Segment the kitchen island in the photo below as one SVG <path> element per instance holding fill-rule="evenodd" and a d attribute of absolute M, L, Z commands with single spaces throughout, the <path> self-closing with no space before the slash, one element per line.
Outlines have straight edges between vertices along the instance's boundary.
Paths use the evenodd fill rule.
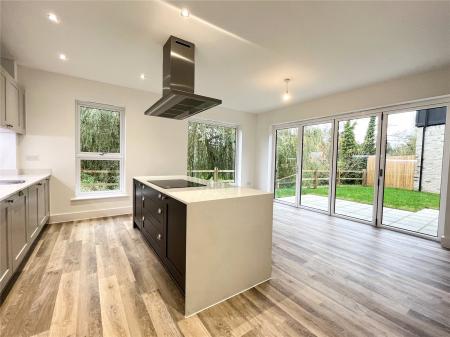
<path fill-rule="evenodd" d="M 161 262 L 185 295 L 185 316 L 192 315 L 269 279 L 271 275 L 272 223 L 272 194 L 249 188 L 238 187 L 225 184 L 207 182 L 184 176 L 151 176 L 147 177 L 135 177 L 133 183 L 133 214 L 134 226 L 140 230 L 143 236 L 158 256 Z M 168 182 L 166 187 L 161 181 L 172 181 L 176 179 L 208 185 L 204 186 L 173 188 Z"/>

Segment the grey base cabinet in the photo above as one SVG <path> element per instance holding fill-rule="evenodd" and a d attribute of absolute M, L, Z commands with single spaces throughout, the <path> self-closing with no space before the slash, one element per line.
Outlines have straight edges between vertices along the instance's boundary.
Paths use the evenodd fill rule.
<path fill-rule="evenodd" d="M 28 240 L 33 240 L 37 236 L 39 229 L 40 222 L 38 220 L 38 207 L 39 193 L 38 184 L 31 186 L 28 190 L 28 211 L 27 232 Z"/>
<path fill-rule="evenodd" d="M 49 179 L 45 179 L 29 187 L 0 202 L 0 298 L 3 298 L 3 292 L 14 274 L 19 271 L 21 265 L 28 254 L 30 249 L 44 226 L 47 222 L 49 217 Z"/>
<path fill-rule="evenodd" d="M 8 219 L 8 225 L 10 232 L 13 270 L 17 270 L 18 267 L 27 253 L 28 244 L 27 231 L 27 192 L 21 191 L 13 197 L 6 201 L 11 204 L 7 207 Z"/>
<path fill-rule="evenodd" d="M 157 255 L 163 265 L 175 281 L 179 287 L 184 293 L 185 287 L 185 270 L 186 248 L 186 205 L 161 193 L 154 189 L 134 179 L 133 186 L 134 193 L 133 200 L 133 213 L 134 227 L 138 228 L 147 242 Z"/>
<path fill-rule="evenodd" d="M 8 221 L 7 203 L 3 202 L 0 202 L 0 291 L 4 288 L 10 279 L 13 273 L 12 260 L 12 254 L 10 244 L 11 246 L 10 231 Z"/>

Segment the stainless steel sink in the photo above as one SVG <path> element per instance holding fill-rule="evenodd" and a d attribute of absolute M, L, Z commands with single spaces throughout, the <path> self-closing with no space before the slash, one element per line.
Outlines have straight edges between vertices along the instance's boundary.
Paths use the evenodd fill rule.
<path fill-rule="evenodd" d="M 25 180 L 0 180 L 0 185 L 4 185 L 19 184 L 25 183 Z"/>

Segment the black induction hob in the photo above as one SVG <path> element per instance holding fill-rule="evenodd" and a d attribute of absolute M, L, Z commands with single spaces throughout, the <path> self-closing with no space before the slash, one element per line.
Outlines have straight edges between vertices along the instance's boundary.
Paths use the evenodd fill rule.
<path fill-rule="evenodd" d="M 199 187 L 203 187 L 208 185 L 206 185 L 194 182 L 181 179 L 174 179 L 172 180 L 157 180 L 147 181 L 150 183 L 163 188 L 165 189 L 178 188 Z"/>

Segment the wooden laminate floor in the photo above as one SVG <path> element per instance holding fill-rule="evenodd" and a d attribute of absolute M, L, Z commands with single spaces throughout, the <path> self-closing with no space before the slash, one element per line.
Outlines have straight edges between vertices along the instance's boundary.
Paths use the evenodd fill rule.
<path fill-rule="evenodd" d="M 185 320 L 182 314 L 183 300 L 180 293 L 151 250 L 143 241 L 138 231 L 133 229 L 130 216 L 98 219 L 51 225 L 47 227 L 18 280 L 0 309 L 0 336 L 107 336 L 193 336 L 265 336 L 450 336 L 450 252 L 441 248 L 437 243 L 386 230 L 378 230 L 369 226 L 281 205 L 274 205 L 273 276 L 272 280 Z"/>

